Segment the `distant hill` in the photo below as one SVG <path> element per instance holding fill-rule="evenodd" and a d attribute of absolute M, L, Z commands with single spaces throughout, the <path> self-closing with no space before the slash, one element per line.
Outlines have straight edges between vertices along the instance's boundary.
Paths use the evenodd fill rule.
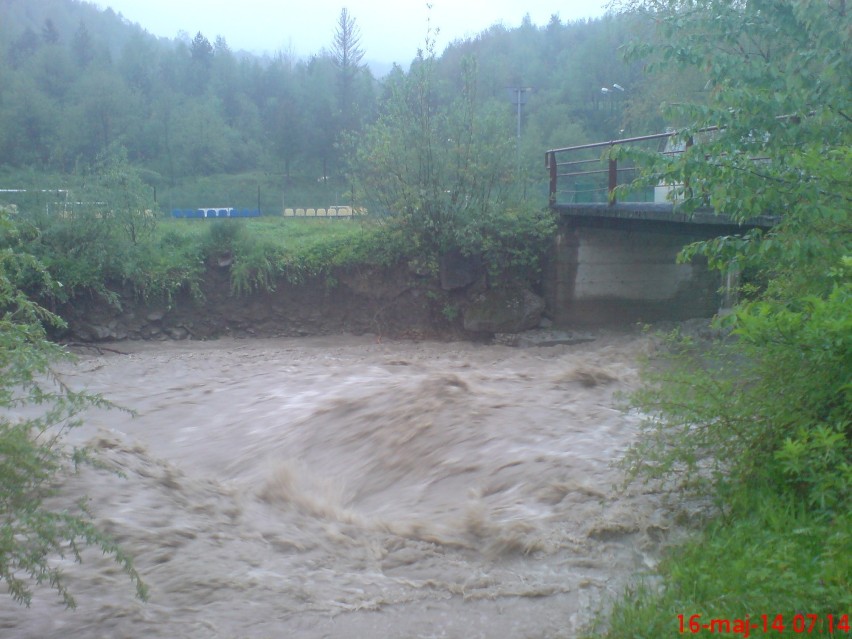
<path fill-rule="evenodd" d="M 110 8 L 102 9 L 96 4 L 79 0 L 1 0 L 0 5 L 0 42 L 10 44 L 20 40 L 24 40 L 32 34 L 42 37 L 51 24 L 59 41 L 69 42 L 83 23 L 99 47 L 105 48 L 112 56 L 117 56 L 129 40 L 143 35 L 154 40 L 158 39 L 144 30 L 142 26 L 131 22 Z"/>
<path fill-rule="evenodd" d="M 345 159 L 340 151 L 340 141 L 367 129 L 386 108 L 385 102 L 410 70 L 369 64 L 345 79 L 330 49 L 304 59 L 283 53 L 261 56 L 231 49 L 224 37 L 210 40 L 202 32 L 160 39 L 113 11 L 83 0 L 0 0 L 0 169 L 86 174 L 107 151 L 122 147 L 133 164 L 168 186 L 205 176 L 254 172 L 280 176 L 286 185 L 299 178 L 309 185 L 330 178 L 345 181 Z M 548 148 L 663 130 L 659 104 L 704 85 L 699 76 L 651 82 L 643 74 L 641 60 L 625 64 L 619 47 L 642 33 L 643 24 L 635 16 L 620 15 L 563 24 L 556 16 L 545 28 L 527 22 L 514 29 L 496 25 L 475 36 L 451 43 L 435 61 L 435 104 L 456 102 L 471 73 L 475 74 L 475 100 L 504 121 L 500 129 L 514 141 L 516 129 L 523 133 L 515 146 L 530 176 L 540 176 L 542 152 Z M 525 102 L 520 110 L 512 99 L 522 87 Z"/>
<path fill-rule="evenodd" d="M 70 42 L 82 24 L 101 48 L 115 58 L 119 56 L 128 42 L 141 36 L 168 46 L 174 46 L 175 39 L 155 36 L 138 23 L 132 22 L 109 7 L 104 9 L 98 4 L 81 0 L 0 0 L 0 43 L 8 46 L 35 37 L 41 37 L 48 23 L 52 25 L 60 41 Z M 391 71 L 393 64 L 372 60 L 364 60 L 376 77 L 382 77 Z M 234 52 L 238 57 L 262 59 L 266 57 L 240 50 Z"/>

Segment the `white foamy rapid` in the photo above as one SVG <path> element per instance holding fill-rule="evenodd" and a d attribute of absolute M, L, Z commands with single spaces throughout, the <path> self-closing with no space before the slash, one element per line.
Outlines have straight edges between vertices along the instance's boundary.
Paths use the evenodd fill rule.
<path fill-rule="evenodd" d="M 92 390 L 138 412 L 136 418 L 118 411 L 92 411 L 74 438 L 92 443 L 126 478 L 87 468 L 64 487 L 65 498 L 89 495 L 94 516 L 132 556 L 152 595 L 147 605 L 135 600 L 127 577 L 96 552 L 86 552 L 83 566 L 65 565 L 78 609 L 65 612 L 49 590 L 40 590 L 29 611 L 0 597 L 0 636 L 20 638 L 398 638 L 571 638 L 630 577 L 650 563 L 665 517 L 653 494 L 615 492 L 620 476 L 611 466 L 636 434 L 635 419 L 617 410 L 613 394 L 636 384 L 636 359 L 649 343 L 637 336 L 609 335 L 587 344 L 522 350 L 462 343 L 380 343 L 357 337 L 116 345 L 131 354 L 84 355 L 63 374 L 72 387 Z"/>

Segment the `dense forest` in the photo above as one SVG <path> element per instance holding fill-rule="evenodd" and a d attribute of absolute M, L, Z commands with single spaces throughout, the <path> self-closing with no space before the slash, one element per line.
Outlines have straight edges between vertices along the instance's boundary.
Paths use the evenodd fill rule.
<path fill-rule="evenodd" d="M 328 15 L 328 46 L 305 60 L 282 51 L 268 58 L 232 51 L 224 34 L 185 34 L 175 39 L 158 39 L 110 10 L 76 0 L 10 0 L 3 3 L 0 24 L 0 159 L 6 187 L 44 187 L 49 175 L 84 176 L 104 153 L 120 145 L 149 186 L 160 189 L 161 206 L 200 206 L 178 188 L 207 176 L 223 174 L 252 176 L 267 188 L 313 193 L 321 181 L 320 196 L 333 201 L 348 192 L 346 138 L 358 145 L 358 135 L 386 111 L 389 98 L 419 63 L 414 59 L 410 70 L 396 66 L 384 77 L 378 79 L 362 61 L 371 44 L 361 39 L 355 14 Z M 522 175 L 533 181 L 542 179 L 542 152 L 547 148 L 660 130 L 668 124 L 660 115 L 659 103 L 690 91 L 697 80 L 648 83 L 640 63 L 624 63 L 620 47 L 649 27 L 626 14 L 563 24 L 556 15 L 542 28 L 527 20 L 516 30 L 497 25 L 472 38 L 451 43 L 442 53 L 431 50 L 429 27 L 424 23 L 424 56 L 434 63 L 434 105 L 450 105 L 471 81 L 477 106 L 501 121 L 494 133 L 510 141 Z M 238 206 L 254 205 L 255 188 L 240 190 Z M 518 124 L 517 92 L 522 91 L 520 148 L 515 147 Z"/>

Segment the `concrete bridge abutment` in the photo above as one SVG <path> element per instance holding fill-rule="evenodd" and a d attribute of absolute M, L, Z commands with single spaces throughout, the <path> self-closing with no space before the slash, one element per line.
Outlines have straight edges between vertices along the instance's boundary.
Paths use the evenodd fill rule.
<path fill-rule="evenodd" d="M 670 221 L 562 214 L 545 271 L 543 285 L 547 314 L 557 327 L 588 328 L 600 326 L 621 326 L 664 320 L 676 321 L 700 317 L 712 317 L 724 305 L 726 279 L 723 274 L 710 270 L 704 258 L 697 258 L 690 263 L 678 263 L 677 256 L 684 246 L 694 241 L 712 238 L 732 230 L 716 224 L 698 224 Z"/>

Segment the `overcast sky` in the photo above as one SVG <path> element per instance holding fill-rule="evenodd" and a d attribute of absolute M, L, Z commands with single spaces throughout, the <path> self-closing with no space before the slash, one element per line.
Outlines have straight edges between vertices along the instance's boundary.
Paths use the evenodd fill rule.
<path fill-rule="evenodd" d="M 606 0 L 432 0 L 431 12 L 424 0 L 94 0 L 102 8 L 108 7 L 157 36 L 174 37 L 182 30 L 193 36 L 200 30 L 212 43 L 217 35 L 223 35 L 233 50 L 243 49 L 256 53 L 271 53 L 290 50 L 300 57 L 313 54 L 330 47 L 341 9 L 347 7 L 361 31 L 365 59 L 385 63 L 398 62 L 405 68 L 424 44 L 428 20 L 441 31 L 436 42 L 439 55 L 451 41 L 476 34 L 499 22 L 510 28 L 518 26 L 527 12 L 535 25 L 544 26 L 555 13 L 565 21 L 602 16 Z"/>

